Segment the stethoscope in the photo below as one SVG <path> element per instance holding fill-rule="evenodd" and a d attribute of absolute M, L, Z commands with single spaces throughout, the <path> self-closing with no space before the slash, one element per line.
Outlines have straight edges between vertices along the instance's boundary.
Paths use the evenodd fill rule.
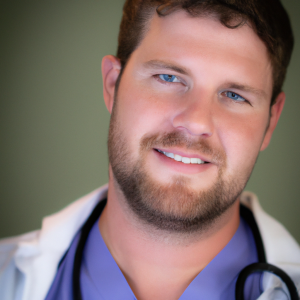
<path fill-rule="evenodd" d="M 240 205 L 240 211 L 241 215 L 251 228 L 255 240 L 259 262 L 249 265 L 242 270 L 239 275 L 236 284 L 235 299 L 244 300 L 244 288 L 246 280 L 252 273 L 259 272 L 269 272 L 279 277 L 285 283 L 290 295 L 290 300 L 299 300 L 297 290 L 291 278 L 282 270 L 277 267 L 266 262 L 265 252 L 261 236 L 257 224 L 251 211 L 243 205 Z M 90 231 L 95 222 L 97 221 L 106 204 L 107 200 L 106 199 L 99 202 L 83 226 L 81 232 L 74 258 L 73 273 L 72 283 L 73 285 L 73 300 L 83 300 L 80 285 L 80 276 L 81 264 L 84 247 Z"/>

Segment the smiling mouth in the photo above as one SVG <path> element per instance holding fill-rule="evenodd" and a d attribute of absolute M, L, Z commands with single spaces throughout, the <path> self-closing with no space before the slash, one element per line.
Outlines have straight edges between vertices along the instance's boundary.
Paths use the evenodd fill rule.
<path fill-rule="evenodd" d="M 180 156 L 180 155 L 169 152 L 167 152 L 157 149 L 153 149 L 171 159 L 175 160 L 176 161 L 181 162 L 185 164 L 205 164 L 210 163 L 205 161 L 204 161 L 199 158 L 191 158 Z"/>

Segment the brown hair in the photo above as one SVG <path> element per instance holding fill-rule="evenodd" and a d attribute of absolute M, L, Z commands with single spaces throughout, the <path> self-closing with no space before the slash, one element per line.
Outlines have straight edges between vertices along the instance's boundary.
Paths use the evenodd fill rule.
<path fill-rule="evenodd" d="M 274 104 L 276 98 L 281 91 L 292 52 L 294 41 L 293 35 L 289 18 L 284 8 L 279 0 L 126 0 L 123 10 L 123 16 L 120 27 L 117 55 L 121 62 L 122 70 L 123 70 L 132 52 L 138 47 L 147 31 L 150 19 L 156 11 L 158 15 L 162 17 L 180 9 L 184 10 L 189 13 L 192 17 L 203 16 L 216 16 L 223 25 L 233 29 L 242 26 L 246 23 L 250 25 L 265 44 L 268 50 L 273 69 L 273 90 L 272 94 L 271 105 Z"/>

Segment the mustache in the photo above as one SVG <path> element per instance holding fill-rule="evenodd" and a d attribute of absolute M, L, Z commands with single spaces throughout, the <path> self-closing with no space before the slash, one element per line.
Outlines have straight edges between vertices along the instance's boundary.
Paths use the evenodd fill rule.
<path fill-rule="evenodd" d="M 160 134 L 158 132 L 157 134 L 147 135 L 142 138 L 140 144 L 140 149 L 144 151 L 148 151 L 156 147 L 180 147 L 200 153 L 208 156 L 212 162 L 223 163 L 226 161 L 226 155 L 224 150 L 215 148 L 210 145 L 209 141 L 202 137 L 191 138 L 182 132 L 176 131 L 172 132 Z"/>

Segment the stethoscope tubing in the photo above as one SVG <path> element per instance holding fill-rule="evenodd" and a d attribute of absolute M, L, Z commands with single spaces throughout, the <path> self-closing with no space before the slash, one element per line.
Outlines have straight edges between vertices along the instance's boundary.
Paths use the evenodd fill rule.
<path fill-rule="evenodd" d="M 266 272 L 272 273 L 280 278 L 286 285 L 289 291 L 290 297 L 291 300 L 299 300 L 298 293 L 294 283 L 288 275 L 281 269 L 271 264 L 267 263 L 253 263 L 244 268 L 240 273 L 237 280 L 236 285 L 235 298 L 239 300 L 244 300 L 244 288 L 246 280 L 251 273 L 262 272 Z"/>
<path fill-rule="evenodd" d="M 73 290 L 73 299 L 76 300 L 83 300 L 82 297 L 81 289 L 80 284 L 80 277 L 81 263 L 83 255 L 84 247 L 90 231 L 92 227 L 98 219 L 106 204 L 107 200 L 106 198 L 98 203 L 85 223 L 82 228 L 80 236 L 76 250 L 74 259 L 73 272 L 72 276 L 73 284 L 72 288 Z"/>

